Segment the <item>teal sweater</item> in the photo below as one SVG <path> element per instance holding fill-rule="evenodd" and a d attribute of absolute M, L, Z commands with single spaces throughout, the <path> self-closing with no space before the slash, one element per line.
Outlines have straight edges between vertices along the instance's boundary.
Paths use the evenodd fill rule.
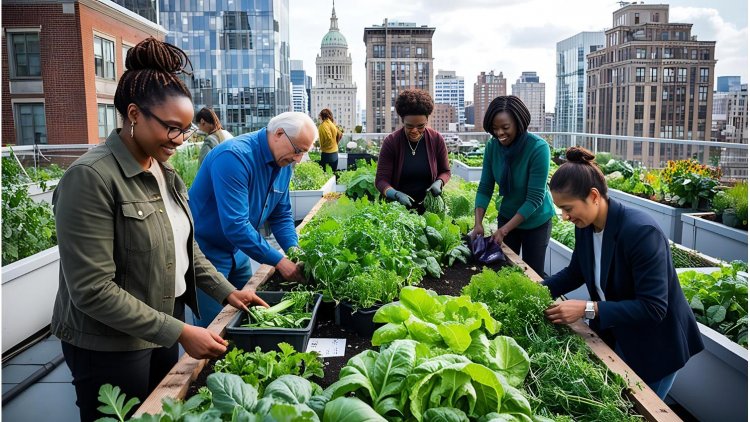
<path fill-rule="evenodd" d="M 527 132 L 525 136 L 525 146 L 511 165 L 511 193 L 502 198 L 498 212 L 500 216 L 508 220 L 517 213 L 523 216 L 525 220 L 517 227 L 521 229 L 531 229 L 539 227 L 555 215 L 554 207 L 551 196 L 547 186 L 550 158 L 550 148 L 546 141 L 535 135 Z M 493 138 L 487 142 L 484 156 L 483 167 L 475 202 L 475 207 L 486 209 L 490 201 L 496 186 L 500 183 L 501 170 L 504 164 L 505 149 Z"/>

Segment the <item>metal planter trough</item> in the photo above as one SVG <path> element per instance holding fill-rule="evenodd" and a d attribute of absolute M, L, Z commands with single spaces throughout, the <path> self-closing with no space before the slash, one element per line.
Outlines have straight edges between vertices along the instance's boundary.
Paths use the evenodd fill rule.
<path fill-rule="evenodd" d="M 298 352 L 304 352 L 316 322 L 317 314 L 322 298 L 321 294 L 313 295 L 312 316 L 305 328 L 256 328 L 240 327 L 247 322 L 246 312 L 237 312 L 227 325 L 226 330 L 227 338 L 231 339 L 238 347 L 246 351 L 254 351 L 256 347 L 260 347 L 262 351 L 276 350 L 278 343 L 285 342 L 291 344 Z M 256 294 L 271 306 L 280 303 L 286 292 L 264 292 L 260 291 Z"/>
<path fill-rule="evenodd" d="M 675 242 L 680 243 L 682 239 L 682 232 L 683 228 L 680 218 L 682 214 L 695 212 L 695 209 L 677 208 L 656 202 L 614 189 L 608 189 L 608 195 L 624 204 L 624 205 L 639 209 L 651 215 L 668 238 Z"/>
<path fill-rule="evenodd" d="M 458 176 L 467 181 L 479 181 L 481 177 L 482 167 L 470 167 L 462 162 L 454 159 L 453 158 L 451 166 L 451 172 L 453 176 Z"/>
<path fill-rule="evenodd" d="M 699 420 L 706 422 L 715 421 L 716 422 L 748 421 L 748 351 L 717 332 L 699 323 L 699 327 L 705 347 L 703 351 L 692 357 L 678 373 L 669 396 Z"/>
<path fill-rule="evenodd" d="M 2 317 L 5 322 L 2 327 L 2 349 L 3 353 L 30 337 L 50 324 L 59 281 L 59 263 L 60 259 L 58 245 L 2 267 Z"/>
<path fill-rule="evenodd" d="M 290 191 L 290 199 L 294 221 L 302 220 L 312 209 L 318 201 L 322 198 L 324 194 L 329 193 L 334 191 L 336 186 L 336 179 L 335 176 L 329 179 L 319 190 L 304 190 Z"/>
<path fill-rule="evenodd" d="M 734 260 L 746 261 L 748 257 L 748 235 L 747 231 L 732 228 L 700 217 L 714 214 L 712 213 L 689 213 L 681 215 L 682 233 L 681 242 L 684 246 L 713 257 L 729 261 Z"/>

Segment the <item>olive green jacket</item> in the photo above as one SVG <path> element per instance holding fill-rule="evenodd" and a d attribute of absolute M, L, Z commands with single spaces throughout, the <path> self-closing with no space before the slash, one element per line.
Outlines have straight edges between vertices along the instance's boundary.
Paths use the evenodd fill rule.
<path fill-rule="evenodd" d="M 52 332 L 62 340 L 82 348 L 100 351 L 128 351 L 174 345 L 185 324 L 173 317 L 175 281 L 175 248 L 171 226 L 157 182 L 152 173 L 143 169 L 128 150 L 115 129 L 104 143 L 94 148 L 75 161 L 61 179 L 54 193 L 53 199 L 60 256 L 59 288 L 53 311 Z M 187 247 L 191 263 L 186 274 L 187 292 L 182 296 L 197 315 L 196 285 L 221 303 L 235 289 L 206 259 L 193 238 L 192 221 L 185 184 L 168 163 L 163 163 L 167 188 L 189 217 L 192 226 Z"/>

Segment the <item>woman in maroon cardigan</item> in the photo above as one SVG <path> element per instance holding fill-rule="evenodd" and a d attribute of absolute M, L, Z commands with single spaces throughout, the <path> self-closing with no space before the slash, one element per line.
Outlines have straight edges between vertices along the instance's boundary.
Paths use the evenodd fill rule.
<path fill-rule="evenodd" d="M 433 112 L 434 104 L 430 94 L 420 89 L 408 89 L 401 92 L 396 101 L 395 108 L 403 124 L 403 128 L 397 130 L 386 137 L 382 143 L 379 156 L 375 183 L 377 188 L 386 198 L 397 201 L 409 208 L 415 209 L 420 213 L 424 212 L 423 201 L 428 191 L 434 196 L 441 195 L 443 186 L 450 180 L 451 175 L 447 150 L 444 139 L 438 132 L 427 126 L 429 115 Z"/>

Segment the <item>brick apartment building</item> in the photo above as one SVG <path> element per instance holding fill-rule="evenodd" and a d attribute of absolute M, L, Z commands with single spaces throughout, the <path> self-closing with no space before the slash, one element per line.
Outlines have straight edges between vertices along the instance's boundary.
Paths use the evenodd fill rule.
<path fill-rule="evenodd" d="M 429 118 L 429 124 L 432 128 L 441 133 L 448 132 L 453 132 L 457 131 L 456 125 L 457 127 L 458 117 L 456 111 L 453 105 L 444 103 L 435 103 L 433 112 Z M 451 130 L 451 122 L 454 126 L 453 130 Z"/>
<path fill-rule="evenodd" d="M 74 144 L 97 143 L 105 138 L 111 130 L 122 125 L 113 105 L 118 78 L 124 71 L 124 60 L 128 49 L 149 36 L 163 40 L 166 34 L 164 28 L 112 2 L 103 0 L 53 1 L 5 0 L 2 4 L 2 145 L 57 144 Z"/>

